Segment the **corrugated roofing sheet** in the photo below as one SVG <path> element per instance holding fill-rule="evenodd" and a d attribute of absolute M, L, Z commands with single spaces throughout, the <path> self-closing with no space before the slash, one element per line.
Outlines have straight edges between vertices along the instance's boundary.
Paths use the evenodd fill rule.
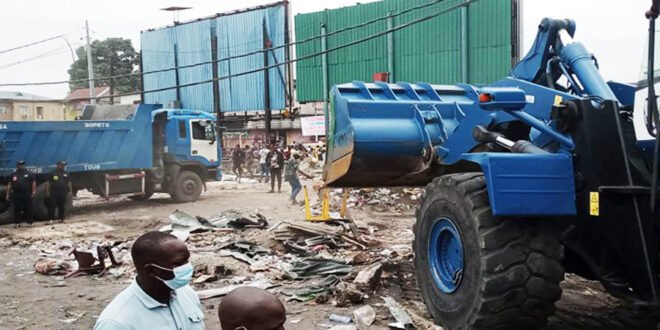
<path fill-rule="evenodd" d="M 222 59 L 263 49 L 263 24 L 274 47 L 285 44 L 286 22 L 286 8 L 283 2 L 224 14 L 154 30 L 142 32 L 142 59 L 144 72 L 174 67 L 174 44 L 177 43 L 177 60 L 179 66 L 212 61 L 211 41 L 213 36 L 217 36 L 217 49 L 219 86 L 220 108 L 222 112 L 235 112 L 263 110 L 265 106 L 264 77 L 263 71 L 225 79 L 232 75 L 259 69 L 264 67 L 264 57 L 262 53 L 245 57 L 222 61 Z M 180 100 L 183 107 L 213 112 L 213 83 L 207 83 L 200 85 L 180 88 Z M 287 65 L 283 65 L 269 70 L 270 109 L 284 109 L 286 105 L 286 89 Z M 213 68 L 211 63 L 190 68 L 179 69 L 179 84 L 191 83 L 213 79 Z M 144 90 L 175 86 L 175 70 L 163 73 L 146 74 L 144 80 Z M 175 89 L 163 92 L 145 93 L 145 102 L 166 104 L 177 99 Z M 286 61 L 284 47 L 268 53 L 268 65 L 276 65 Z"/>
<path fill-rule="evenodd" d="M 421 81 L 439 84 L 451 84 L 464 82 L 461 75 L 461 13 L 458 9 L 393 33 L 394 77 L 396 81 L 416 82 Z M 511 68 L 512 60 L 512 0 L 491 0 L 474 2 L 468 8 L 468 83 L 490 83 L 507 75 Z M 326 24 L 328 33 L 404 10 L 432 2 L 428 0 L 386 0 L 382 1 L 295 16 L 296 41 L 320 35 L 322 24 Z M 356 80 L 371 81 L 373 72 L 388 72 L 387 57 L 387 37 L 383 36 L 363 43 L 328 54 L 329 86 Z M 323 100 L 321 55 L 312 59 L 297 62 L 297 99 L 301 102 Z M 363 28 L 347 31 L 327 38 L 327 47 L 331 48 L 387 30 L 387 20 L 382 20 Z M 393 18 L 393 26 L 404 24 L 460 4 L 463 0 L 446 0 L 426 8 L 410 12 Z M 321 51 L 321 38 L 310 42 L 295 45 L 298 58 Z"/>

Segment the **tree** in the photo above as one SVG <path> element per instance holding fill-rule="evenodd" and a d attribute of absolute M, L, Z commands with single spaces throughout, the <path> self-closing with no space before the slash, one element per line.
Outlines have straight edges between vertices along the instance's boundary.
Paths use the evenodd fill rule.
<path fill-rule="evenodd" d="M 133 47 L 130 39 L 116 38 L 109 38 L 102 41 L 94 40 L 91 45 L 95 80 L 95 87 L 106 86 L 112 85 L 110 79 L 101 79 L 104 77 L 120 75 L 139 72 L 139 54 Z M 68 71 L 71 80 L 88 79 L 87 58 L 86 49 L 82 46 L 76 49 L 78 60 L 73 63 Z M 123 93 L 134 92 L 139 90 L 140 80 L 140 75 L 122 77 L 113 79 L 114 86 L 114 94 Z M 81 88 L 89 88 L 88 81 L 82 81 L 69 83 L 70 91 Z"/>

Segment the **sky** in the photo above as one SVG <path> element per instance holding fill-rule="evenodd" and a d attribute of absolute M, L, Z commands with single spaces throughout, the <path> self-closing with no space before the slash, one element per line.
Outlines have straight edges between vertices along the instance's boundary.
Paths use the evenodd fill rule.
<path fill-rule="evenodd" d="M 91 39 L 104 39 L 110 37 L 130 38 L 138 51 L 140 31 L 172 24 L 172 13 L 158 10 L 170 6 L 186 6 L 194 8 L 180 12 L 180 21 L 186 21 L 223 12 L 274 2 L 274 0 L 244 0 L 240 1 L 214 0 L 117 0 L 109 1 L 87 0 L 20 0 L 4 5 L 0 25 L 0 83 L 54 81 L 67 80 L 69 68 L 73 60 L 67 41 L 74 50 L 84 44 L 85 20 L 89 21 Z M 646 40 L 648 23 L 643 14 L 650 6 L 651 0 L 523 0 L 523 45 L 525 54 L 536 34 L 538 24 L 543 17 L 571 18 L 577 21 L 575 40 L 584 43 L 588 50 L 597 56 L 604 79 L 628 82 L 637 81 Z M 356 4 L 356 0 L 290 0 L 291 7 L 294 14 L 311 12 Z M 68 92 L 68 84 L 44 86 L 0 87 L 0 90 L 25 92 L 53 98 L 64 98 Z M 64 36 L 39 45 L 5 53 L 1 51 L 59 35 Z M 360 0 L 361 4 L 374 0 Z"/>

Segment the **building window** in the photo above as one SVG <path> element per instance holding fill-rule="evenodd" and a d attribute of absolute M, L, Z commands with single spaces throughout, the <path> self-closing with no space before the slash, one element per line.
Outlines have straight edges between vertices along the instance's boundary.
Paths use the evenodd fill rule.
<path fill-rule="evenodd" d="M 39 106 L 37 107 L 36 108 L 37 114 L 37 118 L 39 119 L 43 119 L 43 107 Z"/>
<path fill-rule="evenodd" d="M 27 118 L 28 116 L 28 107 L 26 106 L 18 106 L 19 112 L 22 118 Z"/>
<path fill-rule="evenodd" d="M 3 105 L 0 105 L 0 114 L 7 114 L 8 112 L 8 107 Z"/>

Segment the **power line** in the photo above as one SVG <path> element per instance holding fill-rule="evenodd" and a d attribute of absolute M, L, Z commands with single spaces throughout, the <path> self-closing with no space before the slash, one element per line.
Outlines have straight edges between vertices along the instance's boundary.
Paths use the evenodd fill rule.
<path fill-rule="evenodd" d="M 307 55 L 291 60 L 286 61 L 278 64 L 225 76 L 202 81 L 155 89 L 147 91 L 142 91 L 116 94 L 97 97 L 97 99 L 101 99 L 152 93 L 160 92 L 174 89 L 194 86 L 211 83 L 217 81 L 224 80 L 255 73 L 303 60 L 311 59 L 311 58 L 346 48 L 374 39 L 381 37 L 388 34 L 429 20 L 456 9 L 467 6 L 480 0 L 467 0 L 460 3 L 430 15 L 399 25 L 387 30 L 338 46 L 319 52 Z"/>
<path fill-rule="evenodd" d="M 0 70 L 8 68 L 27 62 L 51 56 L 58 55 L 62 53 L 66 52 L 67 47 L 65 46 L 59 48 L 51 50 L 35 56 L 11 63 L 3 65 L 0 65 Z"/>
<path fill-rule="evenodd" d="M 4 50 L 1 50 L 0 53 L 1 54 L 21 49 L 36 45 L 50 41 L 56 39 L 63 37 L 65 36 L 63 35 L 60 35 L 34 42 L 16 47 Z"/>
<path fill-rule="evenodd" d="M 444 1 L 445 0 L 436 0 L 424 4 L 403 10 L 397 13 L 381 17 L 358 24 L 346 27 L 339 30 L 328 33 L 324 35 L 318 35 L 301 40 L 284 44 L 266 49 L 262 49 L 254 51 L 218 59 L 214 61 L 207 61 L 186 65 L 178 66 L 162 69 L 154 70 L 146 72 L 140 72 L 95 78 L 107 80 L 132 76 L 142 76 L 150 74 L 159 73 L 211 64 L 215 62 L 222 62 L 273 51 L 290 46 L 309 42 L 318 39 L 331 36 L 351 30 L 364 27 L 371 24 L 378 22 L 385 19 L 397 17 L 413 11 L 429 7 Z M 70 83 L 81 83 L 90 81 L 92 79 L 76 79 L 74 80 L 45 82 L 27 83 L 4 83 L 0 84 L 1 87 L 12 86 L 25 86 L 52 85 Z"/>

